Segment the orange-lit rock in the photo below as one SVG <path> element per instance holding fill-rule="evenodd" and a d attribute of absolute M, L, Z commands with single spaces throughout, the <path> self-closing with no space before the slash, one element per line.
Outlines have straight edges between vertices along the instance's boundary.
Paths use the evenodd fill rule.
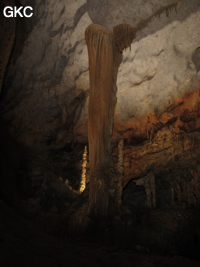
<path fill-rule="evenodd" d="M 183 97 L 176 100 L 161 114 L 148 114 L 145 116 L 135 117 L 131 122 L 125 123 L 115 122 L 114 133 L 114 138 L 118 139 L 119 134 L 125 138 L 124 165 L 124 184 L 125 186 L 130 179 L 137 179 L 144 176 L 151 170 L 157 174 L 164 173 L 169 169 L 182 171 L 182 166 L 186 169 L 190 168 L 190 164 L 195 164 L 196 160 L 200 155 L 199 149 L 200 139 L 199 129 L 200 125 L 199 111 L 198 107 L 200 102 L 200 90 L 196 89 L 194 92 L 186 93 Z M 116 162 L 117 160 L 117 148 L 114 146 L 113 153 Z M 198 191 L 198 185 L 196 190 Z"/>
<path fill-rule="evenodd" d="M 168 107 L 161 113 L 153 113 L 149 112 L 144 116 L 137 115 L 133 119 L 126 122 L 123 122 L 115 120 L 114 131 L 114 136 L 117 140 L 118 132 L 121 133 L 127 138 L 127 143 L 137 143 L 137 139 L 140 138 L 145 140 L 152 139 L 156 133 L 166 125 L 173 125 L 174 129 L 179 132 L 182 131 L 188 132 L 200 129 L 199 128 L 199 120 L 200 112 L 199 108 L 200 102 L 200 89 L 197 89 L 192 92 L 184 94 L 182 98 L 174 99 L 173 103 Z"/>

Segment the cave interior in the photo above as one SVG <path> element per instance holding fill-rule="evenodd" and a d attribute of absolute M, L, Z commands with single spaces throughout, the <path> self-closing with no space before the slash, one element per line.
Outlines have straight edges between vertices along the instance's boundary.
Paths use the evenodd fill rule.
<path fill-rule="evenodd" d="M 46 266 L 51 267 L 74 266 L 199 266 L 200 256 L 200 75 L 200 0 L 109 0 L 1 0 L 0 35 L 0 249 L 0 266 Z M 6 6 L 31 6 L 34 11 L 32 17 L 5 18 L 2 11 Z"/>

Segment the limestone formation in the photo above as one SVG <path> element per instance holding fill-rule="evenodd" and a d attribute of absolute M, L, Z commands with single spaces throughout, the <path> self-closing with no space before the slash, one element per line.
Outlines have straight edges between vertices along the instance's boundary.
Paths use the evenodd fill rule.
<path fill-rule="evenodd" d="M 82 168 L 81 179 L 80 183 L 79 192 L 81 193 L 85 190 L 86 186 L 86 180 L 87 164 L 87 146 L 85 146 L 82 159 Z"/>
<path fill-rule="evenodd" d="M 52 232 L 62 235 L 71 234 L 72 227 L 75 233 L 93 221 L 93 227 L 88 229 L 92 231 L 100 228 L 99 236 L 118 244 L 136 243 L 146 247 L 157 248 L 175 254 L 177 247 L 182 254 L 190 244 L 192 249 L 199 246 L 200 167 L 200 66 L 199 62 L 200 36 L 199 18 L 200 14 L 199 0 L 86 0 L 71 1 L 67 0 L 25 0 L 14 2 L 21 5 L 34 4 L 34 17 L 30 19 L 19 18 L 8 20 L 1 18 L 0 85 L 2 87 L 0 101 L 0 157 L 1 161 L 0 174 L 0 198 L 11 205 L 20 203 L 19 210 Z M 89 162 L 86 164 L 87 154 L 83 147 L 88 147 Z M 1 9 L 4 3 L 13 4 L 10 0 L 0 2 Z"/>
<path fill-rule="evenodd" d="M 88 127 L 89 155 L 90 169 L 90 190 L 89 201 L 95 211 L 95 213 L 103 216 L 108 215 L 111 204 L 111 196 L 109 192 L 113 177 L 113 175 L 108 173 L 107 170 L 112 167 L 111 152 L 112 147 L 111 146 L 114 117 L 114 112 L 116 101 L 116 78 L 119 65 L 121 61 L 121 55 L 117 49 L 113 33 L 106 28 L 100 25 L 92 24 L 86 30 L 85 35 L 88 48 L 90 81 L 90 91 L 89 110 Z"/>
<path fill-rule="evenodd" d="M 84 37 L 84 31 L 92 22 L 99 23 L 106 26 L 111 30 L 118 25 L 125 23 L 130 25 L 136 32 L 136 36 L 131 45 L 131 51 L 128 49 L 123 52 L 123 61 L 119 69 L 117 81 L 118 90 L 115 120 L 129 123 L 133 117 L 142 114 L 152 113 L 163 110 L 166 104 L 171 105 L 174 99 L 183 95 L 186 91 L 198 88 L 199 84 L 199 79 L 192 57 L 199 45 L 198 4 L 197 0 L 190 1 L 184 0 L 178 2 L 170 0 L 161 1 L 153 1 L 151 6 L 144 1 L 142 8 L 137 1 L 117 1 L 117 10 L 112 1 L 104 5 L 95 1 L 84 2 L 80 0 L 73 3 L 66 1 L 37 1 L 34 8 L 35 14 L 33 29 L 26 41 L 23 53 L 10 65 L 7 77 L 6 88 L 9 88 L 3 98 L 2 107 L 5 119 L 11 121 L 10 133 L 19 141 L 29 146 L 40 148 L 50 144 L 61 145 L 74 139 L 80 142 L 87 142 L 88 95 L 89 81 L 87 49 Z M 146 20 L 152 16 L 154 16 L 145 28 L 137 31 L 138 26 L 141 19 Z M 167 18 L 165 11 L 169 6 L 177 4 L 177 9 L 172 9 Z M 15 116 L 10 113 L 10 109 L 14 109 Z M 158 11 L 161 17 L 155 17 Z M 23 125 L 23 129 L 18 125 Z"/>

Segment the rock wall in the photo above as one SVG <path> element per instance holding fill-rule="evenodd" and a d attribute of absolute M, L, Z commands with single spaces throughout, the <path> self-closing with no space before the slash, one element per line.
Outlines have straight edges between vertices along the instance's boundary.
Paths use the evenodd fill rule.
<path fill-rule="evenodd" d="M 144 115 L 149 112 L 153 114 L 164 111 L 173 103 L 175 99 L 182 97 L 185 92 L 192 91 L 200 86 L 199 81 L 199 75 L 198 70 L 195 65 L 193 56 L 196 50 L 199 46 L 199 37 L 200 31 L 198 25 L 197 18 L 199 13 L 198 8 L 195 13 L 188 14 L 189 8 L 188 3 L 184 1 L 177 6 L 177 11 L 172 11 L 168 18 L 162 15 L 159 20 L 155 20 L 139 33 L 131 47 L 131 51 L 124 52 L 124 60 L 120 67 L 118 78 L 118 101 L 116 115 L 118 121 L 133 121 L 136 114 Z M 163 24 L 167 20 L 172 20 L 161 29 L 156 30 L 158 24 Z M 180 19 L 183 12 L 185 16 L 184 20 Z M 148 32 L 152 32 L 147 36 L 143 35 Z M 126 105 L 121 104 L 126 102 Z"/>
<path fill-rule="evenodd" d="M 0 17 L 0 24 L 2 28 L 1 27 L 0 36 L 0 94 L 3 81 L 4 75 L 10 56 L 14 41 L 15 35 L 15 27 L 16 23 L 15 18 L 9 19 L 11 20 L 6 19 L 3 15 L 3 8 L 7 5 L 13 6 L 14 5 L 14 1 L 12 0 L 2 0 L 0 4 L 0 8 L 1 12 Z"/>
<path fill-rule="evenodd" d="M 128 23 L 134 28 L 140 29 L 132 43 L 131 50 L 127 49 L 123 54 L 123 60 L 118 75 L 118 86 L 116 114 L 116 129 L 118 129 L 118 124 L 123 122 L 123 127 L 120 131 L 126 131 L 129 127 L 129 123 L 134 124 L 138 115 L 147 116 L 148 112 L 153 114 L 164 110 L 172 104 L 174 100 L 181 96 L 187 91 L 191 91 L 199 87 L 199 78 L 198 67 L 195 59 L 199 53 L 194 54 L 199 45 L 199 29 L 198 24 L 199 4 L 197 0 L 190 1 L 186 0 L 178 1 L 169 0 L 161 1 L 144 1 L 143 5 L 137 1 L 89 1 L 79 0 L 75 2 L 67 1 L 44 1 L 36 0 L 34 8 L 34 21 L 32 21 L 31 32 L 25 43 L 23 51 L 9 67 L 1 103 L 3 117 L 10 122 L 10 133 L 19 141 L 30 147 L 47 149 L 46 147 L 58 147 L 71 142 L 87 142 L 88 92 L 89 86 L 88 57 L 84 34 L 86 27 L 92 23 L 101 23 L 110 29 L 121 23 Z M 138 135 L 144 134 L 138 128 Z"/>
<path fill-rule="evenodd" d="M 101 23 L 110 29 L 122 23 L 129 23 L 135 36 L 130 47 L 123 51 L 123 60 L 118 71 L 117 82 L 118 89 L 113 136 L 113 156 L 117 162 L 117 144 L 119 139 L 124 138 L 124 185 L 131 179 L 144 176 L 150 170 L 154 170 L 155 175 L 158 175 L 170 166 L 181 171 L 180 162 L 184 163 L 187 168 L 190 163 L 195 164 L 198 156 L 199 132 L 199 91 L 200 85 L 199 62 L 200 31 L 198 21 L 200 10 L 199 1 L 195 0 L 190 1 L 186 0 L 178 1 L 166 0 L 161 3 L 157 0 L 139 3 L 135 1 L 86 1 L 80 0 L 72 3 L 64 0 L 44 1 L 37 0 L 32 3 L 34 7 L 34 17 L 17 23 L 16 38 L 15 46 L 8 69 L 1 97 L 1 115 L 7 122 L 9 132 L 13 138 L 29 148 L 42 151 L 66 148 L 72 152 L 75 143 L 87 143 L 88 134 L 87 130 L 89 87 L 88 53 L 84 36 L 85 30 L 90 23 Z M 22 23 L 25 31 L 20 31 Z M 30 4 L 29 0 L 21 4 Z M 17 40 L 23 37 L 21 43 Z"/>

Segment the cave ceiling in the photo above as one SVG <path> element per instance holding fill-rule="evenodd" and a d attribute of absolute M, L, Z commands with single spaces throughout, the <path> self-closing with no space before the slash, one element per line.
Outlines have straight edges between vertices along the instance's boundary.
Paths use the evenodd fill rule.
<path fill-rule="evenodd" d="M 115 113 L 115 121 L 114 136 L 117 138 L 119 132 L 124 134 L 125 138 L 134 138 L 150 139 L 164 124 L 177 122 L 176 127 L 186 128 L 190 132 L 190 126 L 184 124 L 184 118 L 188 116 L 194 118 L 194 109 L 198 106 L 200 82 L 198 59 L 199 55 L 197 49 L 200 45 L 200 30 L 199 26 L 200 4 L 198 0 L 184 0 L 180 1 L 170 0 L 133 1 L 129 0 L 113 1 L 81 0 L 74 1 L 62 0 L 45 1 L 37 0 L 34 3 L 34 17 L 23 21 L 24 29 L 20 36 L 26 35 L 25 41 L 20 44 L 20 52 L 14 54 L 9 63 L 4 81 L 1 101 L 3 118 L 9 122 L 9 132 L 19 141 L 30 147 L 45 147 L 50 145 L 57 146 L 72 142 L 80 142 L 87 143 L 87 129 L 89 86 L 88 57 L 87 48 L 84 35 L 86 27 L 93 23 L 102 24 L 110 30 L 115 26 L 123 23 L 130 24 L 136 34 L 130 47 L 123 51 L 123 60 L 118 71 L 117 82 L 117 103 Z M 29 0 L 21 4 L 30 4 Z M 192 126 L 193 131 L 199 126 Z M 181 121 L 176 118 L 184 117 Z M 193 100 L 188 102 L 188 97 Z"/>

